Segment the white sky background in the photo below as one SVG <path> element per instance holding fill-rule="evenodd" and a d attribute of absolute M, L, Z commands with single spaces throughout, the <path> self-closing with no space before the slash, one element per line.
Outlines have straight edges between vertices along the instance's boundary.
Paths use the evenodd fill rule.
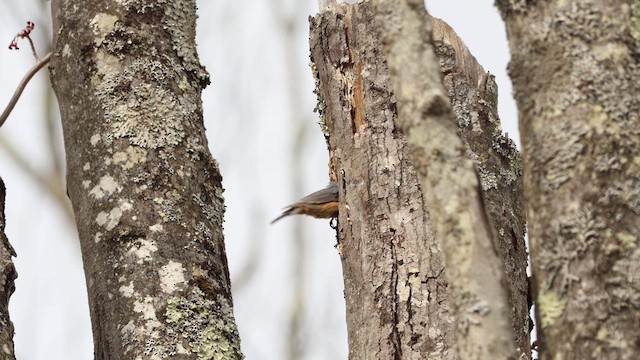
<path fill-rule="evenodd" d="M 235 312 L 242 340 L 242 350 L 248 360 L 286 359 L 288 331 L 287 326 L 292 306 L 291 274 L 293 253 L 291 230 L 294 221 L 302 221 L 306 254 L 303 330 L 298 336 L 303 345 L 303 360 L 347 359 L 347 350 L 342 277 L 339 257 L 334 247 L 336 235 L 325 220 L 306 219 L 285 219 L 273 226 L 268 225 L 284 205 L 326 185 L 328 178 L 326 146 L 313 112 L 316 102 L 309 62 L 307 17 L 317 12 L 317 2 L 296 0 L 247 1 L 199 1 L 198 40 L 201 61 L 212 75 L 212 83 L 203 93 L 206 126 L 211 151 L 220 164 L 226 190 L 225 238 L 234 294 Z M 16 352 L 19 360 L 84 360 L 93 358 L 92 341 L 85 284 L 77 237 L 55 200 L 14 163 L 0 146 L 0 174 L 7 188 L 7 234 L 18 254 L 15 262 L 19 276 L 10 304 L 11 316 L 16 329 Z M 484 68 L 496 76 L 500 95 L 499 105 L 503 128 L 514 139 L 517 134 L 517 116 L 506 71 L 508 51 L 503 24 L 491 0 L 433 0 L 426 4 L 431 14 L 448 22 L 465 42 Z M 46 71 L 41 71 L 29 85 L 8 121 L 0 130 L 0 137 L 9 140 L 34 168 L 50 169 L 50 152 L 44 124 L 47 111 L 45 99 L 49 85 Z M 44 38 L 49 34 L 48 5 L 36 0 L 20 1 L 0 0 L 0 44 L 7 44 L 28 19 L 36 22 L 35 37 L 42 56 L 51 43 Z M 33 62 L 27 43 L 23 40 L 19 53 L 0 46 L 0 106 L 4 107 L 20 79 Z M 305 147 L 301 151 L 305 164 L 304 168 L 292 169 L 291 150 L 301 121 L 306 131 Z M 294 171 L 305 183 L 303 193 L 291 193 L 291 181 Z M 286 38 L 282 19 L 292 19 L 293 36 Z M 292 95 L 288 81 L 294 81 L 295 104 L 301 113 L 292 114 Z M 254 268 L 248 280 L 239 279 L 249 264 Z M 278 12 L 280 2 L 286 13 Z"/>

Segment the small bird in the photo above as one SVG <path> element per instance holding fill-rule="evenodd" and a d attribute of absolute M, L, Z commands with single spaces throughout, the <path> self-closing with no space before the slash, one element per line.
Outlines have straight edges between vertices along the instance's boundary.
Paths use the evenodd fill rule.
<path fill-rule="evenodd" d="M 312 193 L 304 197 L 298 201 L 286 207 L 284 212 L 278 217 L 271 222 L 271 224 L 289 215 L 303 214 L 312 216 L 316 218 L 335 218 L 338 214 L 338 190 L 336 182 L 330 182 L 326 188 Z"/>

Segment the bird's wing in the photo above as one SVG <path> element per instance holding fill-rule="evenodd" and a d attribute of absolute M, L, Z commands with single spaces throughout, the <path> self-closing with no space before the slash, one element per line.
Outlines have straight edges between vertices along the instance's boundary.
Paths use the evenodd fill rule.
<path fill-rule="evenodd" d="M 296 203 L 300 203 L 321 204 L 331 202 L 338 201 L 338 190 L 336 182 L 331 182 L 327 187 L 323 189 L 310 194 L 301 199 Z"/>

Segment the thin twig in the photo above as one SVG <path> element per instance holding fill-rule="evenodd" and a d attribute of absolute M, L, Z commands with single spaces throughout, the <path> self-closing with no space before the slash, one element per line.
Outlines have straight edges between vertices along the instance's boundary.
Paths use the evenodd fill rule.
<path fill-rule="evenodd" d="M 30 36 L 26 36 L 30 44 L 30 49 L 31 47 L 32 53 L 33 55 L 36 60 L 36 61 L 40 61 L 40 59 L 38 55 L 34 44 L 33 41 Z"/>
<path fill-rule="evenodd" d="M 43 67 L 50 61 L 52 54 L 50 51 L 49 53 L 39 60 L 29 70 L 25 75 L 19 84 L 14 93 L 12 98 L 0 117 L 0 128 L 2 126 L 15 106 L 23 91 L 26 86 L 32 77 Z"/>

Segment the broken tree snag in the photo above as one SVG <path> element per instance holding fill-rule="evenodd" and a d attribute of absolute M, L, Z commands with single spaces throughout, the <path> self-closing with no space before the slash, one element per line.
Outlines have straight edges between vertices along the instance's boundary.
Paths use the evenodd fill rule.
<path fill-rule="evenodd" d="M 339 212 L 339 244 L 344 276 L 350 359 L 369 359 L 428 358 L 456 359 L 452 308 L 449 302 L 450 289 L 444 274 L 442 258 L 410 158 L 406 139 L 395 127 L 396 110 L 392 86 L 379 43 L 371 26 L 375 19 L 369 3 L 351 5 L 339 4 L 311 19 L 310 43 L 321 117 L 337 179 L 341 202 Z"/>
<path fill-rule="evenodd" d="M 459 132 L 468 146 L 457 139 L 460 161 L 467 161 L 473 185 L 467 195 L 472 198 L 472 223 L 484 232 L 486 241 L 479 246 L 472 241 L 464 256 L 456 259 L 474 267 L 464 269 L 475 285 L 470 296 L 461 287 L 457 298 L 463 310 L 455 325 L 451 323 L 453 314 L 451 288 L 442 270 L 442 254 L 434 238 L 427 210 L 419 187 L 406 139 L 394 123 L 397 115 L 394 91 L 390 82 L 384 52 L 374 27 L 377 21 L 368 2 L 354 5 L 334 4 L 311 21 L 312 67 L 316 76 L 322 127 L 328 138 L 329 152 L 337 173 L 341 201 L 339 234 L 344 274 L 350 349 L 350 357 L 365 358 L 368 354 L 428 356 L 437 353 L 444 357 L 456 357 L 455 328 L 462 337 L 471 329 L 473 334 L 462 347 L 465 353 L 516 354 L 510 350 L 513 336 L 518 338 L 518 354 L 527 353 L 526 297 L 520 309 L 519 297 L 527 295 L 518 286 L 526 287 L 523 236 L 524 221 L 521 209 L 518 160 L 513 144 L 501 136 L 495 108 L 495 83 L 470 56 L 456 58 L 471 65 L 462 67 L 454 61 L 450 68 L 463 73 L 448 78 L 454 86 L 447 89 L 447 95 L 479 93 L 466 102 L 452 97 L 451 102 L 465 107 L 466 112 L 456 111 L 455 116 L 478 116 L 464 122 L 462 117 L 443 125 L 456 137 Z M 515 272 L 502 289 L 503 258 L 509 258 Z M 434 114 L 448 114 L 446 96 L 442 102 L 430 102 Z M 419 296 L 426 292 L 429 305 L 436 293 L 444 306 L 431 310 Z M 473 163 L 465 158 L 471 153 L 481 169 L 479 179 L 473 170 Z M 415 286 L 414 279 L 420 279 L 422 286 L 436 282 L 438 292 L 432 293 L 432 288 Z M 451 56 L 465 48 L 459 39 L 449 51 Z M 424 333 L 414 323 L 427 324 L 434 332 Z M 481 330 L 485 321 L 500 331 Z M 454 202 L 462 204 L 469 199 L 461 195 Z M 492 188 L 498 196 L 490 201 Z M 508 300 L 507 293 L 513 289 L 514 296 Z M 410 319 L 412 326 L 404 326 L 406 318 Z M 462 266 L 457 265 L 452 270 L 459 273 Z M 508 196 L 499 195 L 505 189 L 510 192 Z M 502 232 L 494 231 L 493 221 Z M 445 40 L 442 50 L 451 45 Z M 415 88 L 427 95 L 428 90 Z M 453 254 L 459 249 L 448 247 Z"/>
<path fill-rule="evenodd" d="M 527 263 L 527 254 L 524 240 L 526 219 L 522 179 L 521 160 L 514 142 L 502 133 L 497 110 L 498 95 L 494 77 L 485 71 L 451 27 L 440 19 L 431 17 L 434 51 L 439 60 L 445 89 L 451 102 L 452 112 L 459 128 L 458 133 L 467 147 L 468 153 L 475 162 L 479 177 L 484 202 L 495 229 L 494 245 L 502 262 L 509 287 L 510 311 L 512 326 L 518 353 L 530 356 L 528 292 L 526 269 Z"/>
<path fill-rule="evenodd" d="M 6 191 L 3 180 L 0 177 L 0 348 L 0 353 L 2 353 L 2 359 L 15 359 L 13 336 L 14 334 L 14 328 L 9 315 L 8 306 L 9 300 L 15 289 L 15 280 L 17 276 L 16 270 L 12 261 L 12 256 L 16 256 L 15 251 L 9 242 L 5 234 L 5 227 L 6 223 L 5 212 L 5 199 Z"/>

